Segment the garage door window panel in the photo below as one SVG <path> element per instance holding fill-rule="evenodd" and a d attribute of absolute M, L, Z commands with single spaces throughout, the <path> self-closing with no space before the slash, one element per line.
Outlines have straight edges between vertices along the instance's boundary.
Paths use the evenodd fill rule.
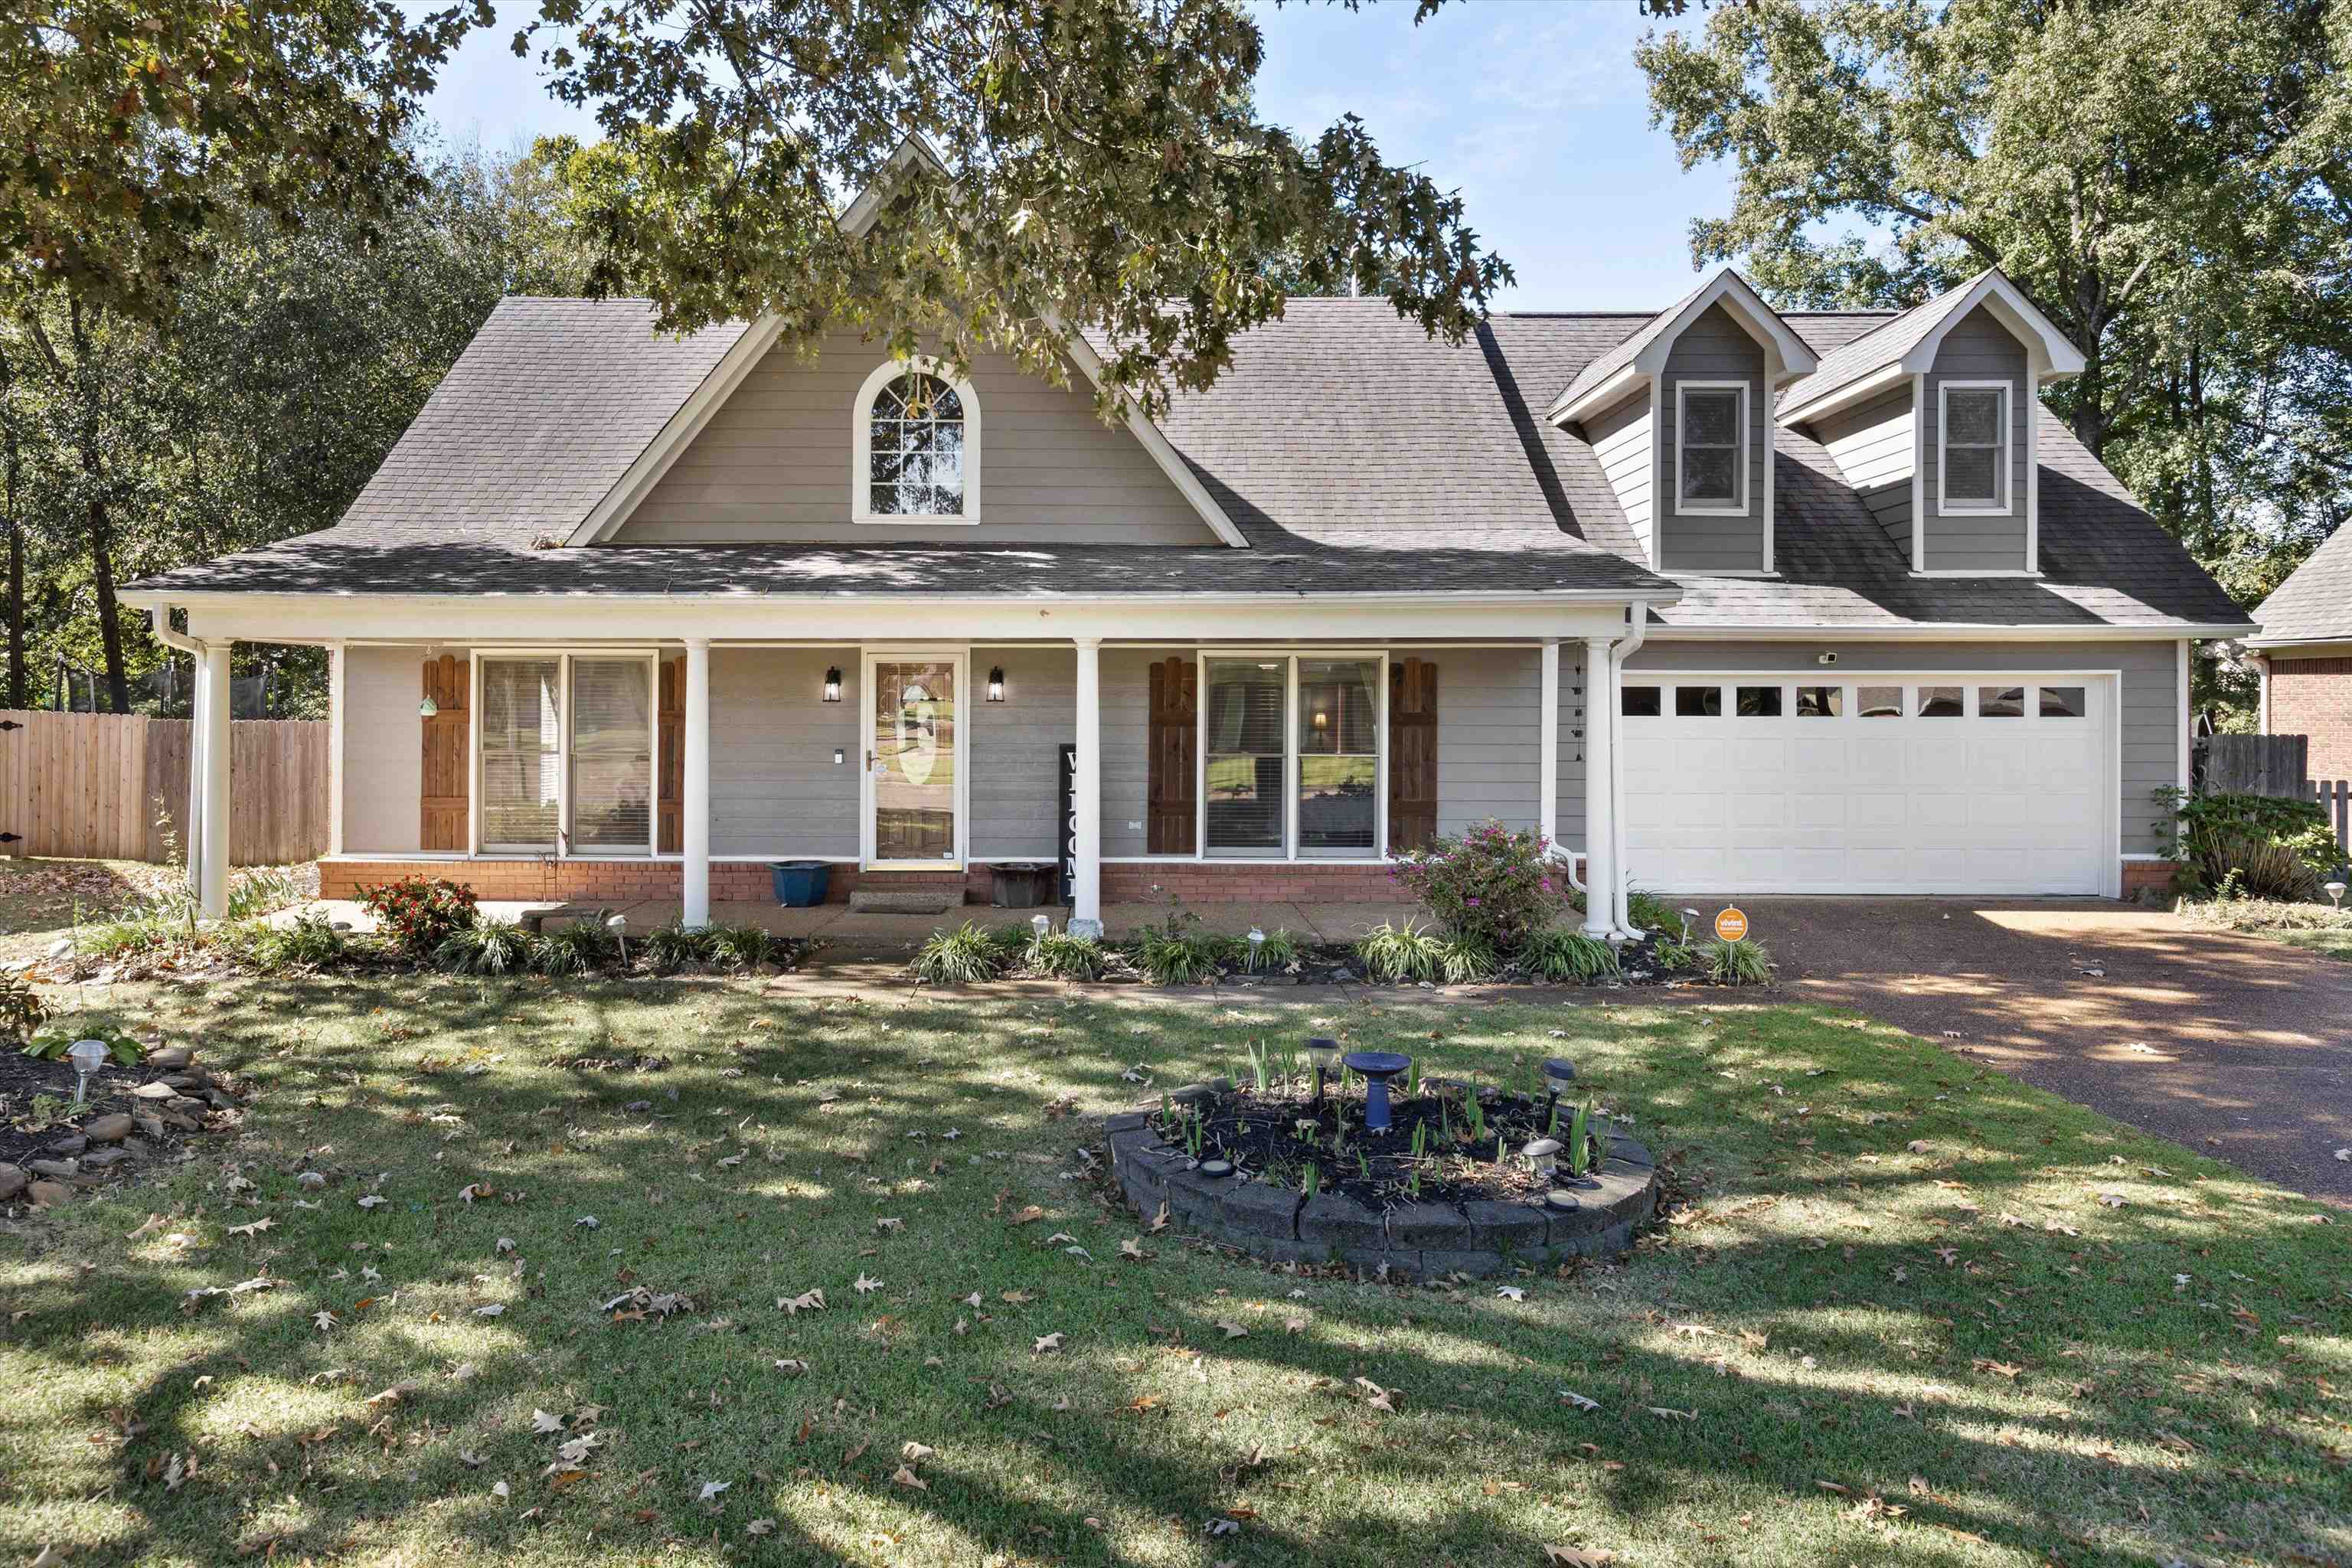
<path fill-rule="evenodd" d="M 2087 715 L 2085 689 L 2079 686 L 2044 686 L 2037 689 L 2040 700 L 2039 713 L 2042 719 L 2081 719 Z"/>
<path fill-rule="evenodd" d="M 1928 686 L 1918 689 L 1918 714 L 1924 718 L 1957 718 L 1964 716 L 1963 689 L 1957 686 Z"/>
<path fill-rule="evenodd" d="M 1797 689 L 1796 716 L 1800 718 L 1840 718 L 1845 713 L 1844 689 L 1841 686 L 1801 686 Z"/>
<path fill-rule="evenodd" d="M 1678 718 L 1705 717 L 1720 717 L 1723 710 L 1723 691 L 1720 686 L 1685 686 L 1675 687 L 1675 711 Z"/>
<path fill-rule="evenodd" d="M 1856 706 L 1859 716 L 1864 719 L 1900 719 L 1906 713 L 1905 689 L 1899 686 L 1860 686 L 1856 691 Z"/>
<path fill-rule="evenodd" d="M 1991 719 L 2022 718 L 2025 713 L 2025 689 L 2021 687 L 1980 687 L 1978 692 L 1978 716 Z"/>
<path fill-rule="evenodd" d="M 1743 718 L 1780 718 L 1782 713 L 1782 688 L 1775 686 L 1742 686 L 1736 689 L 1736 716 Z"/>
<path fill-rule="evenodd" d="M 1654 685 L 1627 685 L 1621 688 L 1620 699 L 1621 715 L 1629 718 L 1654 718 L 1662 715 L 1662 688 Z"/>

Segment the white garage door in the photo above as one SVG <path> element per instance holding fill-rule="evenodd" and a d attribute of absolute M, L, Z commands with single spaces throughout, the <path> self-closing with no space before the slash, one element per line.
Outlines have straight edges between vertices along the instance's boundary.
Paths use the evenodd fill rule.
<path fill-rule="evenodd" d="M 2115 700 L 2110 678 L 2092 676 L 1825 677 L 1822 673 L 1626 676 L 1622 694 L 1628 864 L 1637 886 L 1675 892 L 2102 894 L 2116 857 L 2117 794 L 2109 778 Z"/>

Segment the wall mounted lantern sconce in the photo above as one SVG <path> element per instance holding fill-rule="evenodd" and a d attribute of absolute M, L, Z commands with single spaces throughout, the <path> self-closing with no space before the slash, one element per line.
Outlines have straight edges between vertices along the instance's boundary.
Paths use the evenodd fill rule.
<path fill-rule="evenodd" d="M 829 667 L 825 671 L 822 700 L 828 703 L 836 703 L 841 700 L 842 675 L 838 667 Z"/>
<path fill-rule="evenodd" d="M 997 665 L 990 669 L 987 681 L 986 700 L 992 703 L 1002 703 L 1005 699 L 1005 678 L 1003 667 Z"/>

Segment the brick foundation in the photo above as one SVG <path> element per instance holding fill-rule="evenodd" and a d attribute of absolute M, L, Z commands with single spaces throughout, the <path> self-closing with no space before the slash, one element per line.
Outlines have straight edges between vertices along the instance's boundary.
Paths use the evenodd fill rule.
<path fill-rule="evenodd" d="M 2352 779 L 2352 658 L 2298 658 L 2278 655 L 2269 658 L 2270 731 L 2275 734 L 2308 736 L 2308 773 L 2314 780 Z"/>
<path fill-rule="evenodd" d="M 677 900 L 682 897 L 682 866 L 677 861 L 488 859 L 468 860 L 328 860 L 320 863 L 320 898 L 354 899 L 360 888 L 404 877 L 446 878 L 471 888 L 479 899 L 497 900 L 621 903 L 649 900 Z M 986 903 L 992 895 L 992 875 L 986 864 L 974 863 L 963 872 L 863 872 L 854 865 L 834 864 L 828 880 L 827 903 L 845 903 L 857 886 L 901 889 L 938 886 L 964 888 L 967 900 Z M 714 902 L 764 901 L 772 898 L 772 883 L 766 861 L 712 861 L 709 893 Z"/>
<path fill-rule="evenodd" d="M 2177 867 L 2171 861 L 2125 861 L 2123 868 L 2121 892 L 2124 899 L 2132 899 L 2143 890 L 2153 889 L 2161 892 L 2169 892 Z"/>
<path fill-rule="evenodd" d="M 1385 866 L 1318 865 L 1308 862 L 1265 865 L 1185 862 L 1160 864 L 1107 864 L 1102 867 L 1102 898 L 1106 903 L 1163 902 L 1172 897 L 1191 904 L 1270 902 L 1274 901 L 1346 902 L 1401 901 L 1408 900 Z"/>

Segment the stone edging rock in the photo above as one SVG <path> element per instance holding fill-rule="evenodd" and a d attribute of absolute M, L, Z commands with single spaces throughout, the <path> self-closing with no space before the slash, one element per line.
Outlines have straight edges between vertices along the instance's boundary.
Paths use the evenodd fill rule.
<path fill-rule="evenodd" d="M 1517 1265 L 1542 1265 L 1573 1256 L 1613 1255 L 1630 1248 L 1633 1231 L 1654 1215 L 1662 1187 L 1651 1155 L 1641 1142 L 1622 1134 L 1610 1138 L 1610 1156 L 1576 1193 L 1579 1206 L 1566 1211 L 1483 1199 L 1460 1205 L 1415 1202 L 1382 1213 L 1344 1194 L 1320 1194 L 1310 1199 L 1265 1182 L 1201 1175 L 1183 1150 L 1163 1142 L 1149 1125 L 1150 1111 L 1114 1113 L 1105 1123 L 1115 1177 L 1128 1200 L 1149 1217 L 1165 1203 L 1172 1224 L 1271 1263 L 1342 1264 L 1393 1279 L 1496 1274 Z"/>

